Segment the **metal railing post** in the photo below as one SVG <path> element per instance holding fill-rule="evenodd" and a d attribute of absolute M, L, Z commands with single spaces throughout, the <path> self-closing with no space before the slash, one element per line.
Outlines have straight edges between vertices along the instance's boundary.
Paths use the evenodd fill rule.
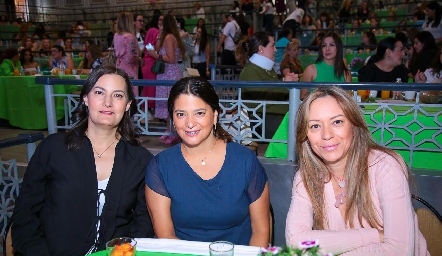
<path fill-rule="evenodd" d="M 56 126 L 57 122 L 56 117 L 55 100 L 54 93 L 54 88 L 52 84 L 45 84 L 44 86 L 45 90 L 45 94 L 46 110 L 48 129 L 48 133 L 51 134 L 55 133 L 58 131 Z"/>
<path fill-rule="evenodd" d="M 289 114 L 288 129 L 287 152 L 287 160 L 293 162 L 297 161 L 296 160 L 296 134 L 295 119 L 296 113 L 300 105 L 300 89 L 292 88 L 291 88 L 289 92 Z"/>

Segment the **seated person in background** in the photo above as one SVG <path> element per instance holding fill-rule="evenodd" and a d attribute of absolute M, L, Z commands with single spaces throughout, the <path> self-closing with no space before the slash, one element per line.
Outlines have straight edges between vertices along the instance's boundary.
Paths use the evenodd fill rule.
<path fill-rule="evenodd" d="M 376 16 L 377 17 L 372 17 L 370 20 L 370 30 L 376 35 L 382 35 L 383 33 L 383 29 L 381 28 L 380 19 L 380 18 Z"/>
<path fill-rule="evenodd" d="M 25 75 L 33 75 L 37 73 L 37 69 L 39 65 L 38 63 L 34 61 L 34 57 L 29 49 L 22 49 L 20 52 L 20 63 L 21 63 L 23 68 L 24 68 Z"/>
<path fill-rule="evenodd" d="M 44 38 L 42 41 L 38 50 L 39 52 L 39 56 L 42 57 L 47 57 L 51 55 L 52 47 L 52 41 L 48 38 Z"/>
<path fill-rule="evenodd" d="M 79 65 L 78 70 L 79 74 L 89 74 L 95 69 L 99 67 L 103 63 L 102 59 L 103 55 L 101 49 L 98 45 L 94 44 L 90 44 L 92 45 L 89 45 L 86 52 L 85 57 Z"/>
<path fill-rule="evenodd" d="M 282 75 L 287 75 L 291 73 L 298 74 L 298 77 L 301 78 L 303 71 L 303 69 L 300 60 L 298 59 L 299 49 L 300 43 L 298 39 L 292 39 L 294 40 L 289 43 L 288 43 L 286 47 L 285 47 L 283 59 L 281 63 L 280 68 Z"/>
<path fill-rule="evenodd" d="M 55 68 L 74 69 L 74 64 L 72 58 L 66 55 L 62 46 L 58 45 L 54 45 L 52 48 L 52 54 L 49 60 L 49 65 L 51 69 Z"/>
<path fill-rule="evenodd" d="M 245 17 L 243 13 L 239 13 L 237 17 L 237 23 L 239 26 L 241 30 L 242 35 L 244 36 L 248 36 L 249 34 L 250 25 L 245 19 Z"/>
<path fill-rule="evenodd" d="M 425 14 L 424 12 L 420 10 L 416 10 L 413 15 L 413 21 L 415 26 L 420 28 L 425 22 Z"/>
<path fill-rule="evenodd" d="M 342 42 L 339 35 L 332 32 L 325 35 L 320 44 L 321 48 L 318 53 L 318 57 L 315 63 L 308 66 L 305 70 L 302 76 L 302 81 L 305 82 L 352 82 L 351 72 L 348 70 L 347 66 L 342 57 L 343 56 L 343 47 Z M 301 99 L 304 99 L 308 92 L 308 89 L 301 89 Z"/>
<path fill-rule="evenodd" d="M 397 21 L 397 16 L 395 11 L 390 11 L 388 15 L 387 20 L 388 22 L 392 22 Z"/>
<path fill-rule="evenodd" d="M 146 197 L 149 213 L 152 219 L 156 237 L 210 242 L 224 240 L 240 245 L 247 245 L 264 247 L 268 245 L 269 237 L 269 191 L 266 173 L 255 154 L 251 150 L 232 141 L 232 136 L 221 127 L 218 116 L 221 112 L 218 97 L 212 85 L 202 77 L 186 77 L 177 81 L 170 91 L 168 102 L 168 110 L 178 134 L 183 142 L 156 155 L 147 168 L 146 173 Z"/>
<path fill-rule="evenodd" d="M 235 52 L 238 62 L 245 66 L 244 67 L 240 75 L 240 81 L 277 81 L 279 80 L 277 75 L 273 68 L 275 61 L 274 63 L 276 49 L 274 39 L 268 32 L 257 32 L 249 38 L 238 43 Z M 298 81 L 299 79 L 297 75 L 293 73 L 290 73 L 284 76 L 284 81 Z"/>
<path fill-rule="evenodd" d="M 432 34 L 428 31 L 421 31 L 415 36 L 413 44 L 413 51 L 409 63 L 408 67 L 410 74 L 408 76 L 414 78 L 418 70 L 424 71 L 427 69 L 434 58 L 438 58 L 437 54 L 439 50 L 435 43 L 435 39 Z"/>
<path fill-rule="evenodd" d="M 287 245 L 296 246 L 302 241 L 314 238 L 321 241 L 321 250 L 337 255 L 348 253 L 354 255 L 429 255 L 424 238 L 418 228 L 417 218 L 412 205 L 409 179 L 412 175 L 401 156 L 394 151 L 378 145 L 374 141 L 359 106 L 348 92 L 338 87 L 319 87 L 304 100 L 298 110 L 296 118 L 296 148 L 299 159 L 299 168 L 294 177 L 291 204 L 287 215 L 285 236 Z"/>
<path fill-rule="evenodd" d="M 74 48 L 73 50 L 72 42 L 72 38 L 66 38 L 64 41 L 64 46 L 65 54 L 70 57 L 72 58 L 74 57 L 73 54 Z"/>
<path fill-rule="evenodd" d="M 50 135 L 39 144 L 27 168 L 14 209 L 12 231 L 12 242 L 16 255 L 84 255 L 105 249 L 106 242 L 116 237 L 153 237 L 152 225 L 147 211 L 144 180 L 145 170 L 152 157 L 151 153 L 141 146 L 131 121 L 131 117 L 136 111 L 136 103 L 129 78 L 124 71 L 111 67 L 100 67 L 88 78 L 83 86 L 78 106 L 73 113 L 75 125 L 71 130 Z M 102 112 L 112 112 L 111 116 Z"/>
<path fill-rule="evenodd" d="M 276 51 L 275 58 L 275 62 L 277 63 L 281 63 L 285 50 L 284 50 L 288 43 L 292 40 L 293 36 L 292 31 L 290 28 L 283 28 L 282 32 L 281 32 L 279 40 L 275 43 Z"/>
<path fill-rule="evenodd" d="M 328 13 L 324 11 L 320 14 L 320 18 L 317 21 L 317 26 L 316 24 L 317 29 L 324 29 L 324 32 L 327 33 L 328 33 L 328 30 L 325 29 L 331 29 L 335 27 L 334 21 L 330 19 L 330 17 Z"/>
<path fill-rule="evenodd" d="M 303 19 L 302 21 L 300 33 L 301 46 L 305 47 L 310 45 L 313 41 L 315 37 L 316 31 L 316 26 L 314 25 L 314 21 L 312 16 L 308 14 L 306 14 Z"/>
<path fill-rule="evenodd" d="M 373 32 L 369 31 L 367 31 L 362 33 L 362 41 L 361 45 L 357 48 L 357 52 L 361 50 L 365 52 L 368 48 L 369 51 L 373 51 L 375 50 L 377 45 L 377 41 L 375 36 Z"/>
<path fill-rule="evenodd" d="M 403 56 L 405 56 L 403 43 L 399 39 L 391 37 L 386 37 L 388 38 L 383 39 L 378 43 L 377 50 L 375 55 L 371 56 L 367 64 L 363 67 L 359 69 L 358 74 L 358 82 L 389 82 L 393 83 L 396 82 L 397 78 L 401 78 L 402 83 L 408 83 L 408 70 L 402 62 Z"/>
<path fill-rule="evenodd" d="M 352 23 L 352 27 L 350 31 L 351 34 L 361 34 L 362 30 L 361 29 L 361 23 L 358 19 L 354 19 Z"/>
<path fill-rule="evenodd" d="M 309 46 L 309 50 L 307 51 L 319 51 L 321 42 L 325 35 L 325 33 L 323 32 L 318 32 L 316 36 L 312 42 Z"/>
<path fill-rule="evenodd" d="M 396 27 L 392 29 L 392 33 L 400 33 L 400 32 L 405 34 L 406 36 L 407 34 L 408 29 L 407 24 L 407 20 L 403 19 L 405 20 L 402 20 L 398 23 Z"/>
<path fill-rule="evenodd" d="M 441 83 L 442 81 L 442 52 L 440 48 L 439 48 L 438 52 L 429 67 L 424 71 L 418 70 L 418 71 L 415 76 L 415 82 L 418 83 Z"/>
<path fill-rule="evenodd" d="M 1 55 L 0 62 L 0 76 L 11 76 L 18 75 L 21 67 L 21 64 L 19 60 L 20 58 L 18 51 L 16 48 L 8 48 L 2 56 Z M 14 71 L 16 72 L 14 75 Z"/>
<path fill-rule="evenodd" d="M 357 16 L 360 21 L 365 22 L 368 18 L 370 12 L 369 7 L 368 1 L 363 1 L 358 7 Z"/>

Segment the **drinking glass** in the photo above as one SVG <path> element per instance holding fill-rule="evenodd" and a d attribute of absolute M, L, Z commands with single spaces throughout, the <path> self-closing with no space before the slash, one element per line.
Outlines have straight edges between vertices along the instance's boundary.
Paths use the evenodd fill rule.
<path fill-rule="evenodd" d="M 231 243 L 227 241 L 215 241 L 209 245 L 210 256 L 233 256 L 234 254 L 234 244 Z"/>
<path fill-rule="evenodd" d="M 137 242 L 132 238 L 126 237 L 122 237 L 120 238 L 115 238 L 106 243 L 106 246 L 107 256 L 135 256 L 136 252 L 136 246 Z"/>

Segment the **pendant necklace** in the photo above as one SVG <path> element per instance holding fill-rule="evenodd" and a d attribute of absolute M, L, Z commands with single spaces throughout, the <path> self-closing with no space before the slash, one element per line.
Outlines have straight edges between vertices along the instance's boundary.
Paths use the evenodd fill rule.
<path fill-rule="evenodd" d="M 341 190 L 341 192 L 336 195 L 335 194 L 336 201 L 334 205 L 337 209 L 340 205 L 344 204 L 346 196 L 346 194 L 347 196 L 345 187 L 346 185 L 346 181 L 345 177 L 341 179 L 340 179 L 335 175 L 331 172 L 330 173 L 337 182 L 339 187 Z"/>
<path fill-rule="evenodd" d="M 117 141 L 119 140 L 117 139 L 115 139 L 100 155 L 94 147 L 91 141 L 91 145 L 92 147 L 94 152 L 97 154 L 98 158 L 102 158 L 101 157 L 113 144 Z M 86 135 L 87 137 L 87 132 Z"/>
<path fill-rule="evenodd" d="M 204 166 L 206 165 L 206 162 L 205 161 L 207 158 L 212 152 L 217 143 L 215 139 L 215 142 L 212 148 L 207 154 L 201 161 L 201 165 Z M 186 146 L 183 145 L 185 144 L 182 144 L 188 154 L 193 156 L 193 155 L 189 153 Z M 198 161 L 199 161 L 199 158 L 196 156 L 195 156 Z"/>

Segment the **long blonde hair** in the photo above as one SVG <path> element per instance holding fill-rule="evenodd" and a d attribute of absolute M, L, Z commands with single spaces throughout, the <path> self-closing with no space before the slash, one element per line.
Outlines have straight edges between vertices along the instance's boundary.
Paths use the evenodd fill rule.
<path fill-rule="evenodd" d="M 127 33 L 135 34 L 134 23 L 133 18 L 133 14 L 130 12 L 120 12 L 117 19 L 117 24 L 116 33 L 120 34 Z"/>
<path fill-rule="evenodd" d="M 300 43 L 301 42 L 297 39 L 292 39 L 292 41 L 287 44 L 285 49 L 282 62 L 287 62 L 292 63 L 295 67 L 296 73 L 303 73 L 303 70 L 302 65 L 299 59 L 298 58 L 292 59 L 289 54 L 288 51 L 292 50 L 299 49 Z M 292 71 L 293 70 L 289 71 L 292 72 Z"/>
<path fill-rule="evenodd" d="M 325 204 L 324 191 L 324 184 L 330 181 L 331 178 L 327 167 L 321 158 L 313 152 L 307 138 L 310 106 L 314 100 L 329 96 L 334 98 L 342 109 L 346 118 L 350 121 L 352 128 L 353 138 L 347 153 L 347 161 L 345 169 L 345 177 L 346 181 L 347 195 L 344 221 L 350 228 L 354 228 L 354 220 L 357 216 L 360 225 L 363 226 L 362 221 L 366 220 L 371 228 L 382 229 L 383 227 L 378 217 L 372 201 L 368 169 L 369 165 L 368 159 L 370 153 L 374 150 L 378 150 L 386 153 L 394 157 L 403 168 L 404 175 L 411 179 L 410 173 L 401 157 L 395 151 L 380 146 L 375 143 L 367 126 L 362 112 L 357 104 L 349 94 L 344 90 L 335 86 L 328 86 L 318 88 L 307 97 L 300 106 L 297 113 L 296 122 L 296 148 L 299 160 L 299 169 L 301 172 L 303 182 L 312 204 L 314 224 L 313 227 L 316 230 L 323 230 L 328 228 L 328 222 Z"/>

